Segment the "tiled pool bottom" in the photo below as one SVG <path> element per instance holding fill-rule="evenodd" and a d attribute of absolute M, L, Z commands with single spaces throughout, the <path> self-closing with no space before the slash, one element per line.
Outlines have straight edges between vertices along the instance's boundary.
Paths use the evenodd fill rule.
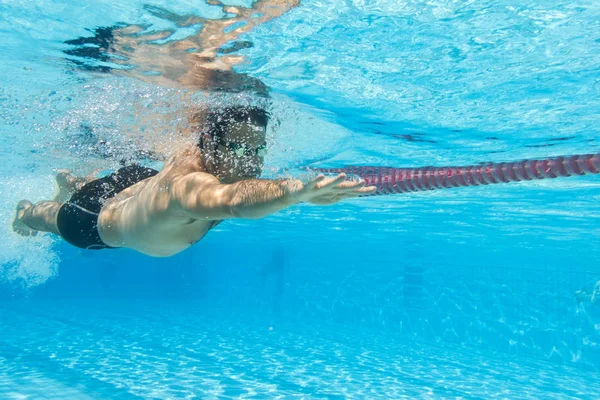
<path fill-rule="evenodd" d="M 147 399 L 222 398 L 504 398 L 600 398 L 600 373 L 552 364 L 520 360 L 507 355 L 487 355 L 409 340 L 405 337 L 346 329 L 327 324 L 317 325 L 258 316 L 222 315 L 204 310 L 189 303 L 106 303 L 99 301 L 95 303 L 59 302 L 21 302 L 5 303 L 0 306 L 0 399 Z"/>

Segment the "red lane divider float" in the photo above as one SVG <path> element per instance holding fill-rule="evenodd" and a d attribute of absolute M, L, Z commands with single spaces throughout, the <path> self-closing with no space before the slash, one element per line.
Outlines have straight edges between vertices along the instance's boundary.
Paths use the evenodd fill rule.
<path fill-rule="evenodd" d="M 449 167 L 400 168 L 365 166 L 352 166 L 341 168 L 316 168 L 316 171 L 327 173 L 345 173 L 359 176 L 366 181 L 367 186 L 376 186 L 377 190 L 373 195 L 391 194 L 471 186 L 517 182 L 524 180 L 544 179 L 600 173 L 600 153 L 592 154 L 564 156 L 546 159 L 499 163 L 488 163 L 477 165 Z"/>

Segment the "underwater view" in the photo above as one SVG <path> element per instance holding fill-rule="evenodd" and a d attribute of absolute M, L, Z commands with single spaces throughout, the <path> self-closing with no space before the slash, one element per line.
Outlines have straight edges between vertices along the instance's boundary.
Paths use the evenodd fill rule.
<path fill-rule="evenodd" d="M 122 1 L 0 0 L 0 231 L 4 239 L 0 251 L 0 399 L 414 399 L 418 398 L 599 399 L 600 391 L 600 3 L 589 0 L 536 2 L 429 0 L 128 0 Z"/>

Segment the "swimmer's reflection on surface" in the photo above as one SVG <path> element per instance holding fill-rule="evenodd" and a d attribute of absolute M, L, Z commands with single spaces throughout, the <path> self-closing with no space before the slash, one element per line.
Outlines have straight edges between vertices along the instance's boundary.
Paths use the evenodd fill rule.
<path fill-rule="evenodd" d="M 233 67 L 243 62 L 245 57 L 234 54 L 237 50 L 254 46 L 250 41 L 238 41 L 239 36 L 249 32 L 256 27 L 282 15 L 299 5 L 299 0 L 260 0 L 253 3 L 252 7 L 232 6 L 225 5 L 219 1 L 211 0 L 206 3 L 220 8 L 225 16 L 220 19 L 210 19 L 193 15 L 178 15 L 166 9 L 154 6 L 145 6 L 146 11 L 158 17 L 165 19 L 181 28 L 188 27 L 199 28 L 195 34 L 180 40 L 169 40 L 174 33 L 171 29 L 159 32 L 146 32 L 147 26 L 119 24 L 112 27 L 95 28 L 93 36 L 74 39 L 64 42 L 71 47 L 65 50 L 69 60 L 79 68 L 89 71 L 102 72 L 131 77 L 162 86 L 193 90 L 219 91 L 232 92 L 250 91 L 261 96 L 266 96 L 269 90 L 261 81 L 246 74 L 235 72 Z"/>
<path fill-rule="evenodd" d="M 79 123 L 80 129 L 74 128 L 72 135 L 79 145 L 68 145 L 81 155 L 89 155 L 120 162 L 124 166 L 133 162 L 165 161 L 177 150 L 195 139 L 205 123 L 204 116 L 215 105 L 205 104 L 192 95 L 196 93 L 244 93 L 248 95 L 244 102 L 268 109 L 269 89 L 262 81 L 247 74 L 235 71 L 234 67 L 244 61 L 244 57 L 236 54 L 239 50 L 254 46 L 251 42 L 239 39 L 241 35 L 292 10 L 299 5 L 299 0 L 256 0 L 251 7 L 229 6 L 215 0 L 207 0 L 208 4 L 219 9 L 223 17 L 216 20 L 199 16 L 178 14 L 157 6 L 144 6 L 145 12 L 162 19 L 179 28 L 194 29 L 195 33 L 183 39 L 172 40 L 176 32 L 172 30 L 153 31 L 151 26 L 123 24 L 92 29 L 93 36 L 65 41 L 68 47 L 64 52 L 69 63 L 78 69 L 93 73 L 102 73 L 131 78 L 162 87 L 180 89 L 171 101 L 176 110 L 153 109 L 140 106 L 134 110 L 133 126 L 123 126 L 119 137 L 103 138 L 102 124 L 97 124 L 101 129 L 91 128 L 95 124 Z"/>

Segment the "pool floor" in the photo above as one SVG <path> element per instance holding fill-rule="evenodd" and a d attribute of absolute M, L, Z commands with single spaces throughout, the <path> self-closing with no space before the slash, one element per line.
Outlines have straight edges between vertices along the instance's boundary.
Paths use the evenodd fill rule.
<path fill-rule="evenodd" d="M 246 313 L 222 314 L 188 302 L 98 301 L 7 302 L 0 306 L 2 333 L 0 337 L 0 399 L 128 399 L 243 398 L 489 398 L 600 398 L 600 372 L 517 358 L 504 354 L 484 354 L 479 351 L 439 344 L 432 344 L 389 333 L 380 333 L 336 325 Z"/>

